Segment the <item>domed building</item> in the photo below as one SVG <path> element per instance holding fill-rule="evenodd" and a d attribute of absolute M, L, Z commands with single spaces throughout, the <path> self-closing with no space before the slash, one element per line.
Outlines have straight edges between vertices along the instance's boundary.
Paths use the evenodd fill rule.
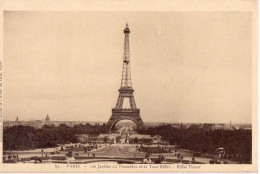
<path fill-rule="evenodd" d="M 50 124 L 50 118 L 48 114 L 47 115 L 45 119 L 45 124 Z"/>

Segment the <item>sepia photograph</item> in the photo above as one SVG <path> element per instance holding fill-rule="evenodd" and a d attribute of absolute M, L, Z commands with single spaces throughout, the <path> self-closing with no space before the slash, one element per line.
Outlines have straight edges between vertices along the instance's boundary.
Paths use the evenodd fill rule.
<path fill-rule="evenodd" d="M 242 167 L 254 164 L 253 145 L 255 122 L 253 111 L 253 84 L 254 78 L 253 61 L 252 12 L 248 11 L 100 11 L 65 11 L 5 10 L 3 14 L 3 70 L 2 164 L 11 166 L 44 165 L 57 168 L 86 168 L 95 170 L 100 169 L 136 169 L 148 166 L 150 170 L 157 168 L 170 171 L 189 169 L 198 170 L 204 166 L 221 166 L 238 165 Z"/>

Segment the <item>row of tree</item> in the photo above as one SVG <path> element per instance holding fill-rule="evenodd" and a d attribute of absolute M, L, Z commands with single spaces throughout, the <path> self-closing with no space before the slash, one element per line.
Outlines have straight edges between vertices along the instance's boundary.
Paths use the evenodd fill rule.
<path fill-rule="evenodd" d="M 206 131 L 202 130 L 186 129 L 178 129 L 170 125 L 162 125 L 154 127 L 150 127 L 144 130 L 139 131 L 139 133 L 144 134 L 148 134 L 152 136 L 156 135 L 160 135 L 166 141 L 173 145 L 179 145 L 181 148 L 204 153 L 210 154 L 214 154 L 217 148 L 223 147 L 226 153 L 225 156 L 231 158 L 238 160 L 244 163 L 251 163 L 252 149 L 252 130 L 243 130 L 245 129 L 237 130 L 214 130 Z"/>
<path fill-rule="evenodd" d="M 49 125 L 44 125 L 41 129 L 37 129 L 29 126 L 23 126 L 21 125 L 17 126 L 13 126 L 4 130 L 3 137 L 3 146 L 4 150 L 9 150 L 22 149 L 20 150 L 28 149 L 41 148 L 54 147 L 58 144 L 70 143 L 70 142 L 74 143 L 78 141 L 76 134 L 88 134 L 97 135 L 101 133 L 104 133 L 106 129 L 106 125 L 91 125 L 88 123 L 84 124 L 80 124 L 70 127 L 64 124 L 57 126 L 52 125 L 48 126 Z"/>

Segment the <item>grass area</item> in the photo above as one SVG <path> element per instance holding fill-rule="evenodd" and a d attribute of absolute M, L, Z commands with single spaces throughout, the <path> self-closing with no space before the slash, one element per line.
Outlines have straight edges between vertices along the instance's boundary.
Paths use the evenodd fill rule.
<path fill-rule="evenodd" d="M 169 152 L 165 150 L 158 147 L 142 147 L 138 150 L 141 152 L 152 153 L 166 153 Z"/>

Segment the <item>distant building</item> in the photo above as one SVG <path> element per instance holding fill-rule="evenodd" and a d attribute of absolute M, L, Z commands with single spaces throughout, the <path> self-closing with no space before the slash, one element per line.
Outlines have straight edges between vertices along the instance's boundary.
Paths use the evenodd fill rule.
<path fill-rule="evenodd" d="M 215 124 L 214 127 L 215 130 L 222 129 L 227 129 L 227 125 L 225 124 Z"/>
<path fill-rule="evenodd" d="M 232 126 L 233 130 L 239 130 L 240 129 L 239 126 Z"/>
<path fill-rule="evenodd" d="M 246 130 L 252 130 L 252 128 L 248 127 L 242 129 Z"/>
<path fill-rule="evenodd" d="M 48 114 L 47 115 L 45 119 L 45 124 L 49 125 L 50 123 L 50 118 Z"/>
<path fill-rule="evenodd" d="M 19 120 L 18 115 L 16 118 L 16 122 L 20 121 Z"/>
<path fill-rule="evenodd" d="M 50 121 L 50 120 L 48 113 L 45 119 L 45 122 Z"/>
<path fill-rule="evenodd" d="M 28 122 L 24 122 L 23 126 L 24 125 L 27 123 L 27 125 L 35 128 L 42 128 L 43 124 L 44 126 L 44 121 L 40 120 L 33 120 L 35 121 Z"/>
<path fill-rule="evenodd" d="M 190 126 L 190 124 L 180 124 L 180 129 L 188 129 Z"/>
<path fill-rule="evenodd" d="M 202 124 L 191 124 L 189 128 L 190 129 L 196 129 L 197 130 L 202 128 Z"/>
<path fill-rule="evenodd" d="M 205 131 L 209 131 L 214 129 L 214 124 L 210 124 L 206 123 L 202 125 L 202 129 Z"/>
<path fill-rule="evenodd" d="M 180 129 L 180 124 L 172 124 L 172 128 L 173 127 L 177 129 Z"/>

